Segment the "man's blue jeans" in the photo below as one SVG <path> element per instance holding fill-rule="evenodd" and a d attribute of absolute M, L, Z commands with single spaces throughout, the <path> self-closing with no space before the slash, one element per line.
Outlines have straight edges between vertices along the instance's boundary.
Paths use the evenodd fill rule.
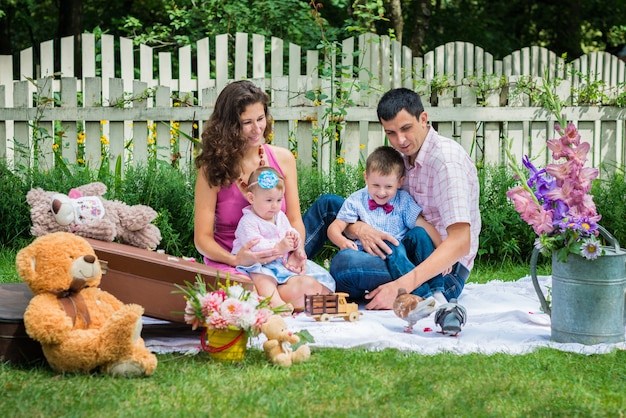
<path fill-rule="evenodd" d="M 359 299 L 364 297 L 366 293 L 373 290 L 379 286 L 394 280 L 385 261 L 378 257 L 369 254 L 363 251 L 357 251 L 349 249 L 343 249 L 331 260 L 330 271 L 337 284 L 336 291 L 348 293 L 351 298 Z M 423 228 L 415 227 L 408 232 L 402 241 L 409 260 L 416 266 L 427 258 L 434 249 L 432 242 Z M 465 282 L 454 272 L 443 276 L 443 293 L 447 300 L 458 297 L 462 292 Z M 421 286 L 412 293 L 418 292 Z M 398 270 L 397 273 L 403 270 Z"/>
<path fill-rule="evenodd" d="M 310 260 L 318 253 L 319 253 L 328 239 L 327 234 L 327 228 L 335 219 L 345 199 L 335 194 L 324 194 L 317 199 L 309 208 L 303 216 L 303 221 L 306 233 L 305 246 L 305 252 Z"/>
<path fill-rule="evenodd" d="M 397 247 L 386 241 L 387 245 L 393 250 L 392 254 L 386 256 L 385 261 L 392 279 L 395 280 L 411 271 L 419 264 L 430 254 L 434 251 L 434 245 L 426 232 L 422 233 L 414 230 L 422 227 L 415 227 L 413 232 L 419 242 L 410 241 L 411 244 L 415 244 L 415 247 L 408 251 L 402 240 Z M 444 292 L 444 279 L 442 273 L 424 283 L 411 293 L 426 298 L 432 296 L 435 291 Z M 413 257 L 408 257 L 410 253 Z"/>

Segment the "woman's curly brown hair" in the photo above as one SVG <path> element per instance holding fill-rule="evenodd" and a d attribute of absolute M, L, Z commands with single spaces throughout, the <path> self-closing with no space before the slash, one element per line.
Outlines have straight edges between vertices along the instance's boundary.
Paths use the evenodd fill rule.
<path fill-rule="evenodd" d="M 266 93 L 249 80 L 242 80 L 231 83 L 224 88 L 218 97 L 213 111 L 205 126 L 202 136 L 202 149 L 200 154 L 196 157 L 195 164 L 197 168 L 203 170 L 210 186 L 215 187 L 228 186 L 238 178 L 241 172 L 244 155 L 247 145 L 247 140 L 241 134 L 240 116 L 250 104 L 263 103 L 267 124 L 263 135 L 267 141 L 272 128 L 271 117 L 268 110 L 268 97 Z"/>

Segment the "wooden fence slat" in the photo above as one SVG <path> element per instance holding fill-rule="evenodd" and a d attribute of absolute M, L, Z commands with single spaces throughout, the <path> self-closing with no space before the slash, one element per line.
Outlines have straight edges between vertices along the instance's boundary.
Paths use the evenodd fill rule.
<path fill-rule="evenodd" d="M 67 36 L 61 38 L 61 52 L 60 50 L 61 65 L 60 72 L 62 77 L 74 77 L 74 40 L 75 40 L 74 36 Z"/>
<path fill-rule="evenodd" d="M 109 98 L 109 80 L 115 77 L 116 65 L 116 58 L 114 44 L 114 35 L 102 34 L 101 39 L 101 53 L 102 57 L 101 64 L 101 74 L 102 90 L 103 98 Z"/>
<path fill-rule="evenodd" d="M 101 125 L 100 121 L 85 121 L 84 161 L 91 169 L 98 170 L 100 166 L 101 150 Z M 91 77 L 85 79 L 85 86 L 83 96 L 84 105 L 86 108 L 93 107 L 99 107 L 102 102 L 102 85 L 100 77 Z"/>
<path fill-rule="evenodd" d="M 167 52 L 158 52 L 159 78 L 159 86 L 166 87 L 173 90 L 178 91 L 178 87 L 173 79 L 171 60 L 171 53 Z"/>
<path fill-rule="evenodd" d="M 222 90 L 226 85 L 229 78 L 228 69 L 228 60 L 222 58 L 229 56 L 228 35 L 225 34 L 216 36 L 216 57 L 223 57 L 220 59 L 216 58 L 216 83 L 218 90 Z"/>
<path fill-rule="evenodd" d="M 197 43 L 197 63 L 198 85 L 198 91 L 201 92 L 210 87 L 215 86 L 211 79 L 210 64 L 210 46 L 209 37 L 201 39 Z M 199 100 L 200 105 L 206 105 L 205 100 Z M 199 94 L 199 99 L 203 98 L 203 95 Z"/>
<path fill-rule="evenodd" d="M 235 60 L 234 79 L 237 80 L 248 78 L 247 64 L 248 52 L 248 37 L 247 33 L 237 32 L 235 38 Z"/>
<path fill-rule="evenodd" d="M 95 35 L 93 34 L 85 33 L 81 35 L 82 58 L 82 79 L 96 76 L 96 63 L 95 59 L 96 55 L 95 50 Z"/>
<path fill-rule="evenodd" d="M 265 37 L 257 34 L 253 34 L 252 39 L 252 77 L 255 79 L 265 79 Z M 265 90 L 265 85 L 261 87 Z"/>
<path fill-rule="evenodd" d="M 131 39 L 120 37 L 120 69 L 121 77 L 123 81 L 123 91 L 130 92 L 132 89 L 132 82 L 135 76 L 134 73 L 135 62 L 134 57 L 133 43 Z"/>
<path fill-rule="evenodd" d="M 70 164 L 76 164 L 78 148 L 77 135 L 78 133 L 76 120 L 61 120 L 62 128 L 64 132 L 61 143 L 61 156 Z M 76 108 L 78 104 L 77 95 L 77 84 L 75 78 L 71 77 L 63 77 L 61 80 L 61 107 L 72 109 Z M 114 145 L 117 141 L 112 142 L 113 147 Z M 114 79 L 117 80 L 122 81 L 119 79 Z"/>
<path fill-rule="evenodd" d="M 146 83 L 147 86 L 153 86 L 153 48 L 142 44 L 140 46 L 140 81 Z"/>
<path fill-rule="evenodd" d="M 0 159 L 5 161 L 9 160 L 7 152 L 7 142 L 8 144 L 7 137 L 7 124 L 4 120 L 0 119 Z M 5 107 L 6 103 L 5 96 L 6 98 L 6 87 L 0 83 L 0 108 Z M 0 69 L 2 67 L 0 62 Z"/>
<path fill-rule="evenodd" d="M 124 151 L 125 147 L 125 121 L 112 121 L 108 120 L 106 125 L 108 132 L 107 138 L 109 143 L 107 156 L 109 160 L 106 162 L 109 166 L 112 173 L 114 173 L 117 160 L 119 157 L 122 163 L 126 163 L 126 156 Z M 124 94 L 124 82 L 122 79 L 114 78 L 109 80 L 109 103 L 116 103 Z M 123 106 L 123 102 L 121 104 L 117 106 Z M 124 168 L 125 164 L 122 164 L 122 168 Z"/>
<path fill-rule="evenodd" d="M 299 83 L 301 72 L 301 48 L 297 45 L 289 42 L 288 69 L 288 106 L 293 106 L 302 105 L 303 103 L 304 92 L 299 88 Z"/>
<path fill-rule="evenodd" d="M 192 79 L 192 69 L 191 46 L 187 45 L 179 48 L 179 77 L 178 90 L 184 92 L 190 93 L 197 90 L 197 86 L 195 80 Z M 181 97 L 185 97 L 182 94 Z"/>

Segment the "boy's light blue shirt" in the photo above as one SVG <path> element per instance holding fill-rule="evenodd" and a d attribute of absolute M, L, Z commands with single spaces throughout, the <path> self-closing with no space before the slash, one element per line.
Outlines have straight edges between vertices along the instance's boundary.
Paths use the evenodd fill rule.
<path fill-rule="evenodd" d="M 414 227 L 417 219 L 422 209 L 406 191 L 399 189 L 396 195 L 388 203 L 395 207 L 388 215 L 380 206 L 374 210 L 369 209 L 368 201 L 371 197 L 369 195 L 366 186 L 352 194 L 346 199 L 337 215 L 337 219 L 350 223 L 361 221 L 370 225 L 374 228 L 394 236 L 399 241 L 403 238 L 407 231 Z M 359 240 L 354 240 L 360 250 L 364 250 Z"/>

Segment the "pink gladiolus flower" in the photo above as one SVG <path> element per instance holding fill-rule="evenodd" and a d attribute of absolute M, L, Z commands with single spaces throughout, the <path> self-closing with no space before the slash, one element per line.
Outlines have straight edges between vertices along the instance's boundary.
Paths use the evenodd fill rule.
<path fill-rule="evenodd" d="M 572 148 L 564 144 L 560 137 L 560 139 L 551 139 L 547 141 L 547 146 L 550 151 L 552 151 L 552 157 L 556 160 L 563 158 L 568 158 L 573 154 Z"/>
<path fill-rule="evenodd" d="M 520 186 L 517 186 L 507 191 L 507 197 L 513 201 L 517 212 L 520 213 L 521 218 L 534 228 L 536 233 L 538 234 L 550 232 L 553 230 L 552 221 L 552 211 L 547 211 L 540 206 L 538 204 L 527 190 Z"/>
<path fill-rule="evenodd" d="M 602 217 L 597 213 L 593 198 L 589 193 L 593 182 L 598 176 L 598 169 L 585 167 L 590 146 L 589 142 L 581 142 L 581 136 L 575 125 L 567 120 L 561 109 L 562 103 L 548 83 L 544 82 L 543 86 L 550 109 L 558 121 L 554 126 L 561 138 L 548 140 L 546 144 L 557 162 L 549 164 L 542 170 L 531 164 L 528 156 L 522 159 L 523 166 L 529 171 L 530 176 L 526 177 L 515 162 L 509 146 L 507 157 L 511 163 L 515 176 L 524 185 L 513 187 L 507 192 L 521 218 L 532 226 L 535 232 L 539 235 L 538 240 L 543 253 L 550 253 L 556 250 L 560 260 L 569 253 L 581 254 L 581 244 L 586 243 L 583 256 L 591 258 L 598 255 L 594 242 L 588 239 L 598 234 L 598 222 Z"/>
<path fill-rule="evenodd" d="M 580 140 L 580 135 L 575 125 L 571 122 L 566 125 L 565 134 L 561 139 L 565 145 L 570 145 L 579 146 Z"/>

